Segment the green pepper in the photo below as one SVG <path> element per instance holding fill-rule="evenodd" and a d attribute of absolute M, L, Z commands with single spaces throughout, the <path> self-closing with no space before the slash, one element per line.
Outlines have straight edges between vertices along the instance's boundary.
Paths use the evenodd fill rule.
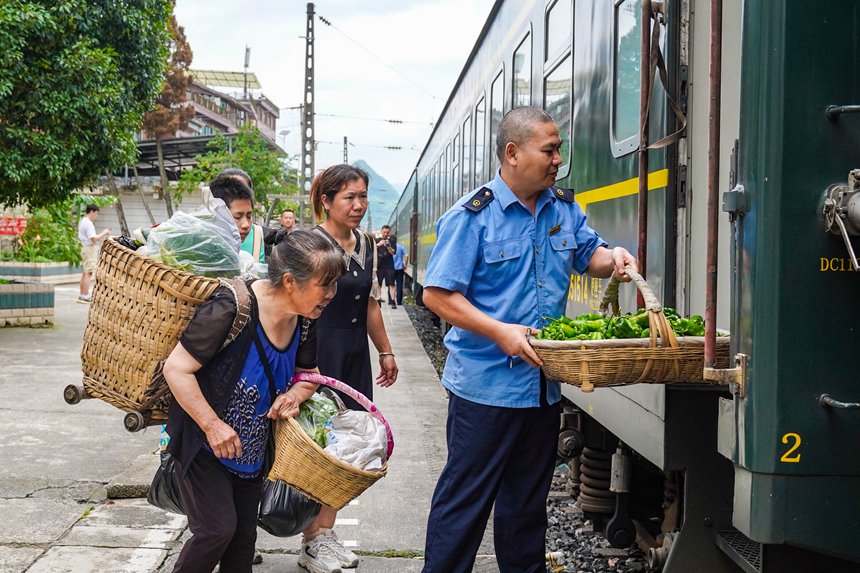
<path fill-rule="evenodd" d="M 642 328 L 648 328 L 650 324 L 648 311 L 646 310 L 630 317 Z"/>
<path fill-rule="evenodd" d="M 641 333 L 640 336 L 642 338 L 650 338 L 650 328 L 644 328 Z"/>
<path fill-rule="evenodd" d="M 611 328 L 611 334 L 619 338 L 639 338 L 641 334 L 642 329 L 637 322 L 629 318 L 620 317 L 619 319 L 615 321 Z"/>
<path fill-rule="evenodd" d="M 575 337 L 578 333 L 577 330 L 573 328 L 567 324 L 561 323 L 559 326 L 561 331 L 567 339 Z"/>
<path fill-rule="evenodd" d="M 603 329 L 606 325 L 605 320 L 601 318 L 599 319 L 584 320 L 584 325 L 587 330 L 591 332 L 599 331 Z"/>
<path fill-rule="evenodd" d="M 663 310 L 663 314 L 668 318 L 673 316 L 681 318 L 676 310 L 676 309 L 669 307 L 665 307 L 661 310 Z"/>
<path fill-rule="evenodd" d="M 588 340 L 601 340 L 605 339 L 604 335 L 600 331 L 596 331 L 586 335 L 588 336 Z"/>
<path fill-rule="evenodd" d="M 603 320 L 604 317 L 602 315 L 595 313 L 585 313 L 587 314 L 582 314 L 576 317 L 575 320 L 580 321 L 584 321 Z"/>

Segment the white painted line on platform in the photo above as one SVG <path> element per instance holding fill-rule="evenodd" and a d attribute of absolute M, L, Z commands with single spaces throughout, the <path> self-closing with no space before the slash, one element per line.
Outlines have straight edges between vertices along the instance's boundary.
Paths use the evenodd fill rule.
<path fill-rule="evenodd" d="M 355 518 L 336 518 L 335 525 L 359 525 L 359 519 Z"/>
<path fill-rule="evenodd" d="M 354 540 L 345 540 L 342 542 L 344 547 L 358 547 L 358 542 Z"/>

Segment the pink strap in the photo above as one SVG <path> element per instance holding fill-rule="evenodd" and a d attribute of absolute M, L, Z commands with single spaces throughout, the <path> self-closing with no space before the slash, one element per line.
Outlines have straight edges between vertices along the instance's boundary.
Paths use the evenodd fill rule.
<path fill-rule="evenodd" d="M 335 379 L 315 373 L 307 372 L 304 372 L 294 375 L 293 382 L 303 381 L 328 386 L 341 392 L 351 397 L 363 407 L 377 420 L 385 427 L 388 439 L 388 445 L 387 456 L 390 460 L 394 447 L 393 435 L 390 426 L 376 406 L 362 394 L 346 384 Z"/>

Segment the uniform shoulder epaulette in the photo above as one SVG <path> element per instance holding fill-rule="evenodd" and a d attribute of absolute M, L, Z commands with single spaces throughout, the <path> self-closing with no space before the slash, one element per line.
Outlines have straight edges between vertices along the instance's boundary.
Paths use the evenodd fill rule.
<path fill-rule="evenodd" d="M 483 187 L 471 196 L 468 199 L 464 205 L 465 208 L 473 212 L 478 212 L 491 202 L 493 201 L 494 197 L 492 190 L 487 187 Z"/>
<path fill-rule="evenodd" d="M 555 186 L 551 188 L 553 193 L 555 197 L 564 201 L 568 203 L 574 203 L 575 199 L 574 189 L 568 189 Z"/>

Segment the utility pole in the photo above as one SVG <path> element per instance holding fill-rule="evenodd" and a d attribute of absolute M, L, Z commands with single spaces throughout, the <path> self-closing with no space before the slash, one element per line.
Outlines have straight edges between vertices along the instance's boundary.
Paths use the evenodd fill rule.
<path fill-rule="evenodd" d="M 301 188 L 302 193 L 307 193 L 310 187 L 309 183 L 314 175 L 315 136 L 314 125 L 314 26 L 314 3 L 307 3 L 307 13 L 305 57 L 305 82 L 304 99 L 301 112 L 302 113 Z"/>
<path fill-rule="evenodd" d="M 246 101 L 248 100 L 248 72 L 250 60 L 250 47 L 246 45 L 244 64 L 244 81 L 243 100 Z"/>
<path fill-rule="evenodd" d="M 348 146 L 347 136 L 344 136 L 343 141 L 343 160 L 344 164 L 348 164 L 348 155 L 347 144 Z"/>

